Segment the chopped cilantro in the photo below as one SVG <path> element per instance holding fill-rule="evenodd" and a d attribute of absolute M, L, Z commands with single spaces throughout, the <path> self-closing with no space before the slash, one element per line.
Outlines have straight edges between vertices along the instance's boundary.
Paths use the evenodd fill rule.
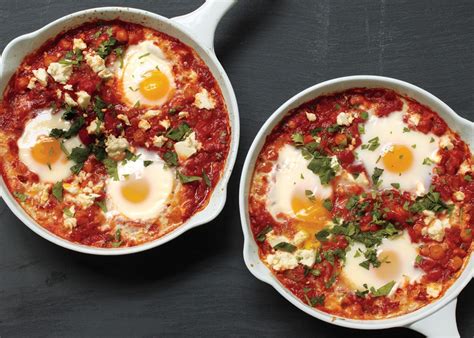
<path fill-rule="evenodd" d="M 395 284 L 395 281 L 392 281 L 388 283 L 377 289 L 376 289 L 373 287 L 370 288 L 370 290 L 371 294 L 375 297 L 379 297 L 388 295 L 392 289 Z"/>
<path fill-rule="evenodd" d="M 474 179 L 469 175 L 464 175 L 464 180 L 470 182 Z"/>
<path fill-rule="evenodd" d="M 269 224 L 268 226 L 263 229 L 263 230 L 258 233 L 256 237 L 257 241 L 262 242 L 264 242 L 266 238 L 266 234 L 268 234 L 271 230 L 272 232 L 272 228 Z"/>
<path fill-rule="evenodd" d="M 296 251 L 296 246 L 295 246 L 292 244 L 285 242 L 281 242 L 277 244 L 273 247 L 276 250 L 292 253 L 295 251 Z"/>
<path fill-rule="evenodd" d="M 118 171 L 117 166 L 117 162 L 111 159 L 111 158 L 107 158 L 103 160 L 103 163 L 106 168 L 108 175 L 114 179 L 116 181 L 120 180 L 119 179 Z"/>
<path fill-rule="evenodd" d="M 107 207 L 105 201 L 96 201 L 95 204 L 100 207 L 100 208 L 104 213 L 107 212 Z"/>
<path fill-rule="evenodd" d="M 331 165 L 331 158 L 324 156 L 315 156 L 310 162 L 307 167 L 309 169 L 314 173 L 318 175 L 322 184 L 327 185 L 336 174 L 334 169 Z"/>
<path fill-rule="evenodd" d="M 13 193 L 13 194 L 16 198 L 22 202 L 25 202 L 27 198 L 27 196 L 23 193 L 21 193 L 17 191 L 16 191 L 14 192 Z"/>
<path fill-rule="evenodd" d="M 324 229 L 315 234 L 317 240 L 321 241 L 319 242 L 324 242 L 328 240 L 328 236 L 330 235 L 330 231 L 328 229 Z"/>
<path fill-rule="evenodd" d="M 191 131 L 191 129 L 188 124 L 183 122 L 176 128 L 170 130 L 166 133 L 166 137 L 172 140 L 176 141 L 180 141 L 186 137 Z"/>
<path fill-rule="evenodd" d="M 147 167 L 153 163 L 153 161 L 151 160 L 146 160 L 142 163 L 144 163 L 144 167 Z"/>
<path fill-rule="evenodd" d="M 104 41 L 101 43 L 96 51 L 98 55 L 102 58 L 106 58 L 111 52 L 113 47 L 114 47 L 117 42 L 117 41 L 115 38 L 111 37 L 109 39 Z"/>
<path fill-rule="evenodd" d="M 411 131 L 410 128 L 406 127 L 403 128 L 403 133 L 406 133 Z"/>
<path fill-rule="evenodd" d="M 202 169 L 202 176 L 205 183 L 208 187 L 211 187 L 212 185 L 210 179 L 206 173 L 204 169 Z"/>
<path fill-rule="evenodd" d="M 423 161 L 423 163 L 421 164 L 426 165 L 430 165 L 434 164 L 434 161 L 432 160 L 428 157 L 426 157 Z"/>
<path fill-rule="evenodd" d="M 170 166 L 177 166 L 178 164 L 178 157 L 176 152 L 172 151 L 167 151 L 163 156 L 164 161 Z"/>
<path fill-rule="evenodd" d="M 177 170 L 177 175 L 181 183 L 185 184 L 197 181 L 201 181 L 199 180 L 203 179 L 199 176 L 189 176 L 185 175 L 178 171 Z"/>
<path fill-rule="evenodd" d="M 296 133 L 292 134 L 291 138 L 293 142 L 296 146 L 299 146 L 304 145 L 304 138 L 302 134 L 300 133 Z"/>
<path fill-rule="evenodd" d="M 333 205 L 331 199 L 328 198 L 328 199 L 323 200 L 323 206 L 329 211 L 331 211 L 333 207 Z"/>
<path fill-rule="evenodd" d="M 61 181 L 59 181 L 55 183 L 52 188 L 52 193 L 55 198 L 59 201 L 61 202 L 63 199 L 63 182 Z"/>
<path fill-rule="evenodd" d="M 371 176 L 372 178 L 373 183 L 376 185 L 378 184 L 380 176 L 381 176 L 384 171 L 384 169 L 381 169 L 375 166 L 373 175 Z"/>
<path fill-rule="evenodd" d="M 398 183 L 391 183 L 391 186 L 395 188 L 395 189 L 399 189 L 400 188 L 400 184 Z"/>
<path fill-rule="evenodd" d="M 363 111 L 362 113 L 361 111 L 361 118 L 365 120 L 367 120 L 369 116 L 368 112 L 367 111 Z"/>

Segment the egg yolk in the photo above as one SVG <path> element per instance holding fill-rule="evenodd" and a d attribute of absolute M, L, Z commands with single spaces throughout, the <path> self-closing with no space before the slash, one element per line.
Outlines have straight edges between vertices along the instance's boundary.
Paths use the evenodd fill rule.
<path fill-rule="evenodd" d="M 330 218 L 329 212 L 323 205 L 322 199 L 314 198 L 309 198 L 305 196 L 294 196 L 291 201 L 291 207 L 298 221 L 297 227 L 302 230 L 308 233 L 309 235 L 310 242 L 314 242 L 314 234 L 315 234 L 324 228 Z M 306 247 L 310 243 L 305 243 Z"/>
<path fill-rule="evenodd" d="M 164 98 L 168 93 L 170 89 L 170 85 L 168 77 L 159 70 L 156 69 L 148 72 L 144 75 L 144 79 L 140 82 L 139 87 L 140 92 L 146 99 L 154 101 Z"/>
<path fill-rule="evenodd" d="M 381 279 L 389 281 L 398 279 L 400 275 L 401 266 L 401 262 L 400 258 L 396 252 L 390 250 L 386 250 L 378 253 L 378 259 L 381 263 L 381 265 L 373 270 L 376 276 Z"/>
<path fill-rule="evenodd" d="M 134 179 L 126 182 L 122 185 L 121 192 L 123 197 L 128 201 L 134 203 L 139 203 L 144 201 L 148 197 L 150 190 L 148 183 L 145 179 Z"/>
<path fill-rule="evenodd" d="M 406 171 L 412 166 L 413 162 L 413 155 L 411 151 L 407 146 L 403 145 L 393 145 L 391 149 L 385 153 L 382 157 L 382 159 L 385 169 L 391 172 L 396 173 L 401 173 Z"/>
<path fill-rule="evenodd" d="M 34 160 L 39 163 L 46 165 L 50 165 L 58 161 L 62 153 L 60 144 L 58 140 L 54 138 L 48 137 L 44 137 L 39 139 L 35 145 L 31 149 L 31 154 Z"/>

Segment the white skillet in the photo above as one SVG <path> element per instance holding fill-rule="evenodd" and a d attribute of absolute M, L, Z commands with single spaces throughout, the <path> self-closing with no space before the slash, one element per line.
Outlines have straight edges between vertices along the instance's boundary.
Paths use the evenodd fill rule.
<path fill-rule="evenodd" d="M 245 161 L 241 177 L 239 197 L 241 221 L 244 235 L 244 248 L 243 252 L 245 263 L 252 274 L 259 279 L 271 285 L 286 299 L 301 310 L 312 316 L 332 324 L 357 329 L 383 329 L 397 327 L 407 327 L 431 337 L 459 337 L 455 315 L 457 296 L 472 278 L 474 271 L 474 261 L 470 260 L 462 274 L 440 299 L 416 311 L 396 318 L 381 320 L 351 320 L 332 316 L 308 306 L 302 302 L 281 285 L 268 268 L 261 261 L 258 254 L 258 247 L 251 232 L 248 211 L 248 194 L 255 163 L 267 136 L 288 111 L 318 96 L 357 87 L 380 87 L 392 89 L 415 99 L 435 111 L 470 145 L 470 149 L 474 152 L 474 123 L 459 116 L 448 106 L 438 98 L 426 91 L 416 86 L 396 79 L 377 76 L 349 76 L 326 81 L 311 87 L 295 95 L 281 106 L 269 117 L 256 136 L 251 146 Z"/>
<path fill-rule="evenodd" d="M 103 255 L 121 255 L 134 253 L 150 249 L 161 245 L 179 236 L 188 230 L 211 221 L 218 215 L 224 206 L 226 199 L 226 188 L 237 154 L 240 129 L 238 107 L 232 86 L 224 70 L 215 55 L 213 46 L 215 29 L 220 20 L 236 0 L 207 0 L 201 7 L 189 14 L 170 19 L 144 10 L 122 7 L 108 7 L 91 9 L 78 12 L 65 16 L 53 22 L 34 32 L 20 36 L 9 43 L 4 49 L 0 64 L 0 93 L 3 93 L 8 81 L 15 71 L 25 56 L 32 52 L 39 47 L 47 40 L 54 37 L 61 32 L 78 26 L 86 22 L 98 19 L 105 20 L 112 20 L 118 18 L 128 22 L 137 23 L 165 33 L 180 40 L 194 49 L 204 61 L 215 77 L 222 91 L 228 109 L 231 128 L 231 139 L 230 150 L 223 175 L 214 190 L 207 206 L 174 231 L 154 241 L 128 248 L 113 248 L 107 249 L 90 247 L 70 242 L 53 234 L 42 227 L 26 214 L 7 189 L 4 181 L 0 177 L 0 195 L 15 215 L 34 232 L 53 243 L 72 250 L 88 254 Z"/>

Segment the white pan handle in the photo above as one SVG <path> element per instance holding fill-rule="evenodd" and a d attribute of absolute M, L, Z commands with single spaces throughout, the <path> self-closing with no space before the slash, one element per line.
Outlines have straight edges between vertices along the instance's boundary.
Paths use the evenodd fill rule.
<path fill-rule="evenodd" d="M 197 37 L 200 43 L 214 52 L 214 36 L 217 25 L 226 12 L 238 1 L 236 0 L 208 0 L 200 7 L 191 13 L 181 16 L 175 17 L 171 19 L 183 26 Z"/>
<path fill-rule="evenodd" d="M 430 338 L 439 337 L 460 337 L 457 327 L 456 318 L 456 309 L 457 297 L 445 306 L 439 310 L 427 317 L 408 326 L 409 328 L 414 330 Z"/>

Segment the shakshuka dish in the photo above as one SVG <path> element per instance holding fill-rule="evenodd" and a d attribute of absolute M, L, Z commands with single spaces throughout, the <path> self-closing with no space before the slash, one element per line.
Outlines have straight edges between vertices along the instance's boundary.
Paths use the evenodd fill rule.
<path fill-rule="evenodd" d="M 472 156 L 468 146 L 445 122 L 436 112 L 410 98 L 386 89 L 355 88 L 347 91 L 319 97 L 288 112 L 267 138 L 256 163 L 249 195 L 249 209 L 252 232 L 258 245 L 261 259 L 271 270 L 281 284 L 307 305 L 336 316 L 354 319 L 383 319 L 411 312 L 441 297 L 460 274 L 470 256 L 474 223 L 474 177 Z"/>
<path fill-rule="evenodd" d="M 229 149 L 231 131 L 227 109 L 219 86 L 208 67 L 192 48 L 165 34 L 139 25 L 116 20 L 108 22 L 92 22 L 62 33 L 25 58 L 9 82 L 0 105 L 0 171 L 10 191 L 25 210 L 36 222 L 53 233 L 72 242 L 103 248 L 133 246 L 156 239 L 176 228 L 205 206 L 224 169 Z"/>

